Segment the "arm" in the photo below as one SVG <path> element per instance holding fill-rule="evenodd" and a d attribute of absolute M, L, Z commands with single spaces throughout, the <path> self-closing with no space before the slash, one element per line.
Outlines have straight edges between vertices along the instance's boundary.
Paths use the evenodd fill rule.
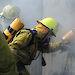
<path fill-rule="evenodd" d="M 42 45 L 42 49 L 41 49 L 43 53 L 48 53 L 55 52 L 61 49 L 61 43 L 60 42 L 57 42 L 53 43 L 44 43 L 46 44 Z"/>
<path fill-rule="evenodd" d="M 50 52 L 54 52 L 59 50 L 63 51 L 62 52 L 67 50 L 68 47 L 69 49 L 70 42 L 65 42 L 62 40 L 61 42 L 49 43 L 50 48 Z"/>
<path fill-rule="evenodd" d="M 61 43 L 60 42 L 56 42 L 54 43 L 49 43 L 49 48 L 50 46 L 49 50 L 50 48 L 50 52 L 55 52 L 61 49 Z"/>

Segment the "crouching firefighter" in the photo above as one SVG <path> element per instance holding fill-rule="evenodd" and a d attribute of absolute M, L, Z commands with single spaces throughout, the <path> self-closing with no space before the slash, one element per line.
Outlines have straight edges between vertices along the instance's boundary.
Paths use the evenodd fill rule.
<path fill-rule="evenodd" d="M 31 29 L 23 29 L 23 28 L 16 33 L 15 37 L 14 37 L 12 42 L 10 43 L 9 44 L 11 51 L 15 57 L 16 58 L 18 70 L 20 75 L 29 75 L 29 73 L 25 67 L 25 65 L 30 65 L 33 59 L 34 61 L 36 54 L 38 50 L 43 53 L 48 52 L 53 52 L 58 50 L 59 47 L 60 49 L 61 44 L 60 42 L 54 43 L 50 43 L 50 38 L 51 40 L 52 36 L 56 36 L 56 34 L 58 30 L 58 25 L 56 21 L 52 18 L 44 18 L 43 20 L 37 21 L 38 24 L 35 28 Z M 43 65 L 47 65 L 46 64 L 43 59 Z"/>

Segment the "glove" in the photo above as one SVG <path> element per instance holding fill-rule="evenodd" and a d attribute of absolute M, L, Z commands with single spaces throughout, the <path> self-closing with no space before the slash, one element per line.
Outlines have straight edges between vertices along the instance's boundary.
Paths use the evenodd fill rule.
<path fill-rule="evenodd" d="M 69 48 L 70 42 L 66 42 L 62 41 L 60 44 L 61 53 L 62 52 L 63 52 L 67 50 Z"/>

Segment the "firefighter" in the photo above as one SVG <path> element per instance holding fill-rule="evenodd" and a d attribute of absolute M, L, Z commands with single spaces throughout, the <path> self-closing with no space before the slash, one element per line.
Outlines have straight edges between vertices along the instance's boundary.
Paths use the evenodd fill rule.
<path fill-rule="evenodd" d="M 8 19 L 16 19 L 14 18 L 19 17 L 20 9 L 17 7 L 9 4 L 5 6 L 0 14 L 1 17 L 4 17 Z"/>
<path fill-rule="evenodd" d="M 16 7 L 11 5 L 6 5 L 3 9 L 1 13 L 0 14 L 0 75 L 19 75 L 18 71 L 17 70 L 16 61 L 12 53 L 11 54 L 11 49 L 10 51 L 9 47 L 6 42 L 4 38 L 5 38 L 3 34 L 1 33 L 8 27 L 7 24 L 8 26 L 10 22 L 11 23 L 16 17 L 19 17 L 19 12 L 20 12 L 19 8 Z M 10 34 L 8 33 L 7 33 L 8 35 Z M 1 32 L 1 31 L 2 31 L 2 32 Z"/>
<path fill-rule="evenodd" d="M 19 75 L 19 73 L 17 71 L 16 61 L 14 55 L 12 54 L 7 42 L 6 41 L 4 36 L 0 30 L 0 75 Z"/>
<path fill-rule="evenodd" d="M 24 75 L 29 75 L 29 73 L 25 67 L 24 65 L 30 65 L 32 61 L 32 59 L 33 61 L 36 55 L 38 49 L 40 51 L 43 53 L 46 52 L 52 52 L 56 51 L 63 46 L 61 44 L 60 42 L 54 43 L 50 43 L 50 39 L 54 36 L 56 37 L 56 34 L 58 30 L 58 24 L 55 20 L 55 19 L 48 17 L 46 18 L 42 19 L 44 20 L 37 21 L 38 24 L 35 28 L 31 29 L 22 29 L 18 31 L 13 39 L 13 40 L 10 44 L 9 42 L 9 46 L 11 50 L 11 51 L 14 55 L 16 59 L 17 63 L 17 67 L 18 67 L 19 74 Z"/>
<path fill-rule="evenodd" d="M 3 7 L 1 14 L 0 12 L 0 30 L 3 31 L 9 26 L 7 25 L 11 25 L 10 24 L 15 18 L 19 17 L 20 11 L 21 10 L 17 7 L 9 4 L 5 6 L 4 5 L 4 9 Z"/>

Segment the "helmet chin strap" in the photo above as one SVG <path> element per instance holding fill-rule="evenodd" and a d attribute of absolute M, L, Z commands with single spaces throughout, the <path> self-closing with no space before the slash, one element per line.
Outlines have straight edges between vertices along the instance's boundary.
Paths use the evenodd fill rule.
<path fill-rule="evenodd" d="M 43 36 L 41 40 L 44 41 L 51 36 L 55 36 L 55 37 L 57 36 L 53 33 L 53 29 L 50 30 L 49 28 L 49 31 Z"/>

